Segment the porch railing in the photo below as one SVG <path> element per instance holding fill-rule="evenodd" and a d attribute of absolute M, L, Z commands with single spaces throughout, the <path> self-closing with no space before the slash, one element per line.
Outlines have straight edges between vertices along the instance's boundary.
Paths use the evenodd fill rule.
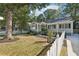
<path fill-rule="evenodd" d="M 74 31 L 74 33 L 79 33 L 79 29 L 73 29 Z"/>

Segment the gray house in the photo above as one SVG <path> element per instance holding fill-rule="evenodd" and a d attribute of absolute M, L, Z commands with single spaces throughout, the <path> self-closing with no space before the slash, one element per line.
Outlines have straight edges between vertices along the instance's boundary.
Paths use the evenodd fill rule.
<path fill-rule="evenodd" d="M 45 27 L 49 30 L 51 30 L 56 32 L 60 32 L 65 31 L 67 33 L 74 33 L 74 29 L 73 24 L 74 26 L 74 22 L 70 17 L 66 17 L 64 18 L 54 19 L 50 19 L 44 22 L 39 22 L 41 23 L 35 22 L 30 23 L 30 29 L 33 31 L 37 31 L 37 32 L 41 31 L 42 27 Z"/>

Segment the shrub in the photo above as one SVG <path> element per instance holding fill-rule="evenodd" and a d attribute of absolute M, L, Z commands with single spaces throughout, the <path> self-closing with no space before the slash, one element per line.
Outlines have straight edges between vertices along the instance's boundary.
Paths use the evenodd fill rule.
<path fill-rule="evenodd" d="M 27 32 L 27 34 L 36 35 L 38 34 L 38 32 L 30 30 Z"/>
<path fill-rule="evenodd" d="M 47 34 L 48 36 L 47 42 L 50 43 L 51 43 L 51 42 L 53 35 L 53 31 L 49 30 Z"/>
<path fill-rule="evenodd" d="M 46 28 L 42 28 L 40 33 L 43 35 L 47 35 L 47 31 L 48 32 Z"/>

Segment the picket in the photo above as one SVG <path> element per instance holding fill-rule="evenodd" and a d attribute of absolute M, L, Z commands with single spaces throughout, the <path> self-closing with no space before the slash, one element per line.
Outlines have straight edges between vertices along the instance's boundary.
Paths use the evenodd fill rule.
<path fill-rule="evenodd" d="M 61 49 L 63 44 L 63 42 L 65 38 L 65 32 L 63 32 L 61 36 L 59 38 L 57 37 L 55 41 L 54 40 L 54 44 L 53 42 L 52 45 L 48 51 L 47 52 L 47 56 L 59 56 L 60 54 Z"/>

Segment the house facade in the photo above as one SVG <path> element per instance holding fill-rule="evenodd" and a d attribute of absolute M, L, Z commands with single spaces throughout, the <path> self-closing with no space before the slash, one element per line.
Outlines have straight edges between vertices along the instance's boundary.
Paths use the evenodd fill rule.
<path fill-rule="evenodd" d="M 60 32 L 65 31 L 67 33 L 73 33 L 75 31 L 73 30 L 74 28 L 73 29 L 74 22 L 71 18 L 67 17 L 66 18 L 54 19 L 49 20 L 45 22 L 39 22 L 41 23 L 35 22 L 34 22 L 30 24 L 30 28 L 33 32 L 34 31 L 40 32 L 43 26 L 44 27 L 45 27 L 49 30 L 51 30 L 55 32 Z"/>

